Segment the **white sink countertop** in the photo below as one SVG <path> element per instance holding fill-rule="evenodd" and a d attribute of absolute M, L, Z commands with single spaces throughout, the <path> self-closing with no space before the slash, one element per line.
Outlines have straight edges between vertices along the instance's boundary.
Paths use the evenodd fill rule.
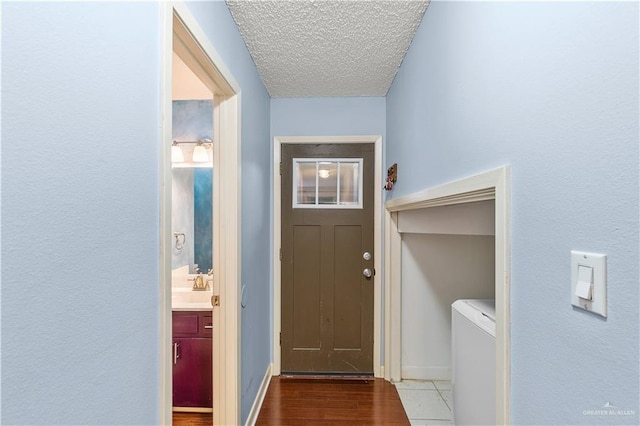
<path fill-rule="evenodd" d="M 179 303 L 172 302 L 172 311 L 212 311 L 212 307 L 210 302 L 177 302 Z"/>
<path fill-rule="evenodd" d="M 212 309 L 211 301 L 212 291 L 211 290 L 203 291 L 194 291 L 190 288 L 179 287 L 172 289 L 172 311 L 211 311 Z"/>

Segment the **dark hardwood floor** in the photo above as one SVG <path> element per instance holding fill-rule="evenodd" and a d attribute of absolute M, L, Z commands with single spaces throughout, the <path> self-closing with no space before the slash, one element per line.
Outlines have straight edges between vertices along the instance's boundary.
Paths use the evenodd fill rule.
<path fill-rule="evenodd" d="M 174 412 L 173 415 L 173 426 L 205 426 L 203 425 L 212 426 L 212 413 L 196 413 Z"/>
<path fill-rule="evenodd" d="M 260 426 L 269 425 L 404 425 L 410 424 L 395 387 L 390 383 L 382 379 L 338 379 L 334 380 L 302 378 L 273 377 L 270 384 L 256 424 Z"/>

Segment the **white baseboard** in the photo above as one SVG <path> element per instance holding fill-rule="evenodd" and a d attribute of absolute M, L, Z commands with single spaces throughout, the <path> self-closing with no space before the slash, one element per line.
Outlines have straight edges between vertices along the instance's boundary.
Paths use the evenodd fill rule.
<path fill-rule="evenodd" d="M 417 380 L 451 380 L 451 369 L 448 367 L 431 367 L 403 366 L 401 370 L 401 375 L 402 379 Z"/>
<path fill-rule="evenodd" d="M 253 404 L 248 416 L 245 426 L 255 426 L 258 417 L 272 376 L 272 372 L 273 364 L 269 364 L 266 371 L 259 389 Z"/>

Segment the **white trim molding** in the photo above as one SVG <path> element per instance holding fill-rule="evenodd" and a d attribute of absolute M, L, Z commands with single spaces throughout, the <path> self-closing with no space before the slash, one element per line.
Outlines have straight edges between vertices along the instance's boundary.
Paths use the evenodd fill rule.
<path fill-rule="evenodd" d="M 281 157 L 281 145 L 286 144 L 327 144 L 350 143 L 373 143 L 375 152 L 374 168 L 374 267 L 376 271 L 382 271 L 382 180 L 382 136 L 376 135 L 367 135 L 363 136 L 275 136 L 273 142 L 273 245 L 273 361 L 273 376 L 281 375 L 281 356 L 280 343 L 281 321 L 281 266 L 278 255 L 281 245 L 281 178 L 279 170 Z M 381 273 L 374 275 L 374 330 L 373 369 L 375 377 L 382 377 L 383 371 L 381 363 L 382 339 L 382 286 Z"/>
<path fill-rule="evenodd" d="M 172 363 L 171 350 L 172 328 L 171 291 L 171 175 L 170 149 L 172 138 L 172 62 L 174 51 L 211 91 L 214 103 L 214 187 L 213 200 L 214 210 L 224 199 L 224 208 L 218 208 L 213 221 L 213 245 L 214 261 L 213 292 L 220 295 L 221 305 L 213 308 L 213 360 L 213 420 L 214 424 L 239 424 L 241 416 L 240 409 L 240 329 L 239 293 L 241 278 L 241 239 L 240 218 L 241 206 L 240 163 L 241 141 L 241 96 L 240 87 L 187 7 L 182 2 L 167 2 L 163 8 L 162 19 L 161 97 L 160 180 L 160 269 L 160 424 L 172 424 Z"/>
<path fill-rule="evenodd" d="M 385 205 L 385 366 L 385 379 L 395 381 L 401 380 L 401 287 L 402 283 L 401 266 L 401 235 L 398 229 L 398 212 L 417 209 L 490 200 L 494 200 L 495 216 L 495 286 L 496 308 L 496 424 L 510 424 L 510 418 L 510 271 L 510 168 L 506 166 L 490 171 L 387 201 Z"/>
<path fill-rule="evenodd" d="M 259 389 L 246 421 L 245 426 L 254 426 L 256 423 L 262 406 L 270 383 L 272 376 L 272 372 L 273 364 L 269 364 L 267 368 Z"/>
<path fill-rule="evenodd" d="M 173 52 L 172 46 L 173 34 L 173 8 L 163 7 L 161 15 L 162 40 L 161 71 L 161 131 L 159 144 L 160 160 L 160 230 L 160 269 L 159 273 L 160 287 L 160 324 L 159 329 L 160 333 L 159 362 L 160 371 L 159 420 L 161 424 L 172 424 L 172 419 L 172 330 L 171 257 L 172 251 L 170 237 L 172 230 L 171 226 L 172 186 L 171 157 L 170 144 L 166 142 L 172 140 L 172 104 Z"/>

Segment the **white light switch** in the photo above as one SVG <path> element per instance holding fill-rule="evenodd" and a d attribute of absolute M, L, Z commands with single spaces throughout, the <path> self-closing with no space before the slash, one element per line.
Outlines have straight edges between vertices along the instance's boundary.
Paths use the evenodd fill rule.
<path fill-rule="evenodd" d="M 575 295 L 582 299 L 588 300 L 592 300 L 593 274 L 593 268 L 586 266 L 578 265 L 578 281 L 576 285 Z"/>
<path fill-rule="evenodd" d="M 600 254 L 572 251 L 571 256 L 572 295 L 571 300 L 572 305 L 598 314 L 604 317 L 607 317 L 606 290 L 606 255 Z"/>

